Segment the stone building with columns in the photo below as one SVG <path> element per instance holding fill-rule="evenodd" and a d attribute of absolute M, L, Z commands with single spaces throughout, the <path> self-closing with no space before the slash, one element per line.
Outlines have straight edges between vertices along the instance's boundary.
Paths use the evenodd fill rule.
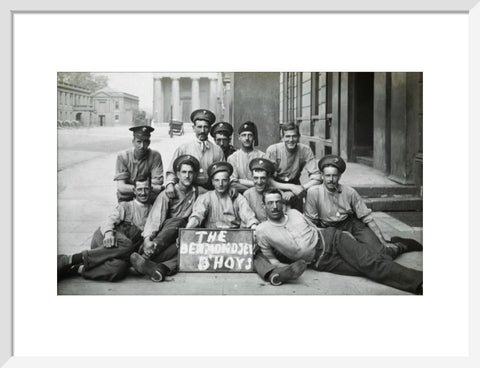
<path fill-rule="evenodd" d="M 168 122 L 172 119 L 190 123 L 190 115 L 193 110 L 200 108 L 206 108 L 214 112 L 218 120 L 224 120 L 228 113 L 228 107 L 225 104 L 223 73 L 154 73 L 153 78 L 153 106 L 152 115 L 154 122 Z"/>

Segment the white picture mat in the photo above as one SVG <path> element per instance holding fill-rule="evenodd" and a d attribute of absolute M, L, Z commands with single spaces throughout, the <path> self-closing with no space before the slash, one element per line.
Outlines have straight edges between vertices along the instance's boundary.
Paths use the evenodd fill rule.
<path fill-rule="evenodd" d="M 429 14 L 373 15 L 362 14 L 296 15 L 210 15 L 206 14 L 176 15 L 70 15 L 24 14 L 15 16 L 15 339 L 15 356 L 112 356 L 268 355 L 315 356 L 467 355 L 468 231 L 459 229 L 444 234 L 437 230 L 447 228 L 444 219 L 444 194 L 445 168 L 452 164 L 461 172 L 468 172 L 468 160 L 459 161 L 457 157 L 468 157 L 468 78 L 468 15 Z M 52 122 L 56 120 L 56 71 L 85 71 L 424 71 L 424 262 L 426 295 L 422 297 L 164 297 L 56 297 L 56 290 L 56 148 L 56 129 Z M 449 213 L 468 214 L 468 190 L 458 190 L 449 205 Z M 149 321 L 135 316 L 141 311 L 149 312 L 162 309 L 164 316 L 139 325 L 125 321 Z M 226 321 L 232 313 L 237 317 L 228 330 L 214 328 L 216 320 Z M 456 143 L 454 155 L 448 155 L 447 142 L 451 145 L 454 130 Z M 296 46 L 297 54 L 281 49 L 284 44 Z M 48 178 L 36 182 L 33 194 L 31 178 Z M 40 214 L 41 221 L 31 222 L 32 214 Z M 455 261 L 452 265 L 451 244 L 455 244 Z M 316 41 L 315 34 L 326 34 L 326 38 Z M 31 234 L 39 234 L 40 239 L 32 241 Z M 39 270 L 32 281 L 31 269 Z M 72 324 L 80 325 L 73 334 Z M 267 337 L 285 336 L 282 340 Z M 22 108 L 26 100 L 29 109 Z M 28 221 L 28 231 L 22 231 Z M 218 52 L 224 46 L 225 54 Z"/>

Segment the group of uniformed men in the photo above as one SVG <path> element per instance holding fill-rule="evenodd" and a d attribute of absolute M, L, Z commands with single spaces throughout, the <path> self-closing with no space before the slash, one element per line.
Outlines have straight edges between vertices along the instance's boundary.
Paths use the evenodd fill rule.
<path fill-rule="evenodd" d="M 78 274 L 88 279 L 116 281 L 125 277 L 129 271 L 148 276 L 153 281 L 161 281 L 178 271 L 178 232 L 180 228 L 249 228 L 255 231 L 257 247 L 254 257 L 254 270 L 265 280 L 276 286 L 298 278 L 307 268 L 344 275 L 360 275 L 390 286 L 416 294 L 423 294 L 423 272 L 402 266 L 393 261 L 400 253 L 423 250 L 422 245 L 413 239 L 393 237 L 387 242 L 372 216 L 371 211 L 353 188 L 338 183 L 346 168 L 345 160 L 335 155 L 327 155 L 317 163 L 311 148 L 299 142 L 300 134 L 297 124 L 292 123 L 282 124 L 282 142 L 269 146 L 265 153 L 255 148 L 258 144 L 258 133 L 255 123 L 248 121 L 239 126 L 238 135 L 241 147 L 237 150 L 229 143 L 234 129 L 228 122 L 215 122 L 216 116 L 209 110 L 199 109 L 190 114 L 196 139 L 180 146 L 175 151 L 164 182 L 161 153 L 149 148 L 153 128 L 149 126 L 136 126 L 129 129 L 133 132 L 133 148 L 118 155 L 114 179 L 117 183 L 118 206 L 103 225 L 94 233 L 90 249 L 75 254 L 58 256 L 58 278 Z M 299 179 L 304 168 L 308 174 L 308 181 L 302 184 Z M 209 141 L 209 133 L 216 143 Z"/>

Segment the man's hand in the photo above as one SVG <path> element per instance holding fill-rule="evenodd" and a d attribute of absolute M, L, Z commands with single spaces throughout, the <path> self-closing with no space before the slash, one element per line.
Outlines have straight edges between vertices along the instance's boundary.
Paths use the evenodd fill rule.
<path fill-rule="evenodd" d="M 148 237 L 144 239 L 143 246 L 143 252 L 146 257 L 146 258 L 150 258 L 154 253 L 156 249 L 156 246 L 154 242 Z"/>
<path fill-rule="evenodd" d="M 293 192 L 289 191 L 284 191 L 282 194 L 282 196 L 285 202 L 288 202 L 295 196 Z"/>
<path fill-rule="evenodd" d="M 172 199 L 175 198 L 176 195 L 174 185 L 173 183 L 168 183 L 165 189 L 165 192 L 168 198 Z"/>
<path fill-rule="evenodd" d="M 230 186 L 229 191 L 229 195 L 232 200 L 236 200 L 234 199 L 238 196 L 238 192 L 237 189 Z"/>
<path fill-rule="evenodd" d="M 103 246 L 106 248 L 116 247 L 116 241 L 114 233 L 111 231 L 109 231 L 104 234 Z"/>
<path fill-rule="evenodd" d="M 304 187 L 300 185 L 292 185 L 291 192 L 297 196 L 300 196 L 304 191 Z"/>

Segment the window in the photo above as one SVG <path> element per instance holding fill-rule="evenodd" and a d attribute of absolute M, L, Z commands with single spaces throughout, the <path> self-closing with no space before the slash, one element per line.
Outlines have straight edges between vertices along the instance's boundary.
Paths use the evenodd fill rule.
<path fill-rule="evenodd" d="M 117 100 L 115 103 L 115 109 L 118 110 L 119 108 L 119 103 Z"/>
<path fill-rule="evenodd" d="M 119 115 L 115 115 L 115 120 L 118 121 L 119 119 Z"/>

